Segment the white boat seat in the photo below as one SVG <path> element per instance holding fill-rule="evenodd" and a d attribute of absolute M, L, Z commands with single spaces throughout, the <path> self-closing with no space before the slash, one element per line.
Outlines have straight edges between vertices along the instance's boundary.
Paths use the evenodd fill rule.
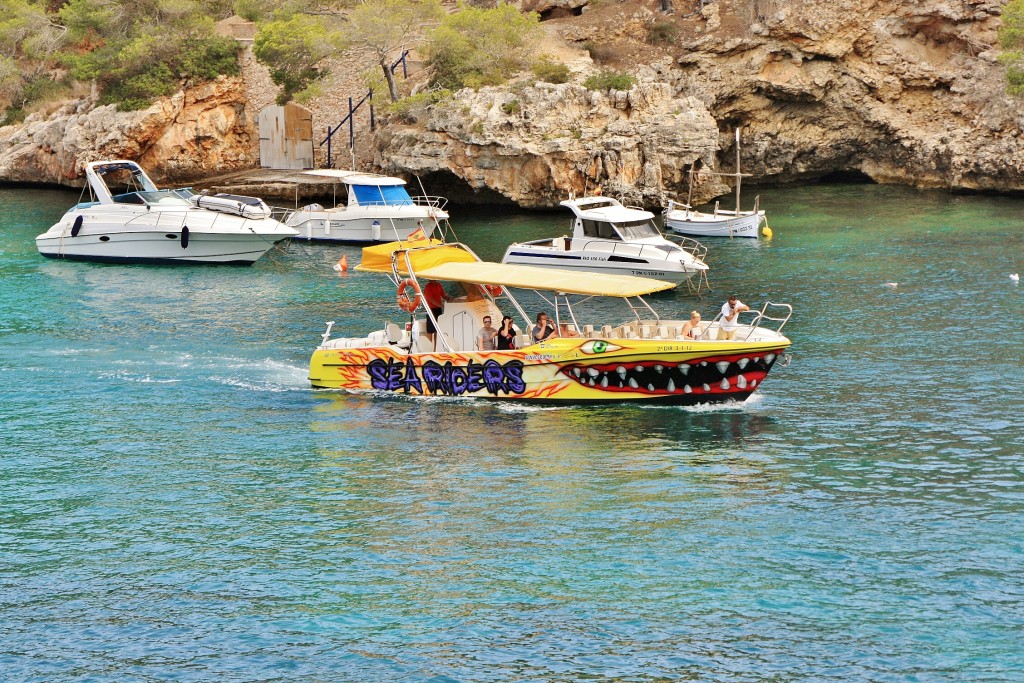
<path fill-rule="evenodd" d="M 668 328 L 665 326 L 657 326 L 655 333 L 655 338 L 660 339 L 668 339 L 669 337 L 668 332 Z"/>
<path fill-rule="evenodd" d="M 515 336 L 513 342 L 514 348 L 519 349 L 524 348 L 532 344 L 532 340 L 529 334 L 520 334 Z"/>
<path fill-rule="evenodd" d="M 594 329 L 593 325 L 583 325 L 583 331 L 582 336 L 589 338 L 594 337 Z"/>
<path fill-rule="evenodd" d="M 403 330 L 395 323 L 388 322 L 385 329 L 387 337 L 387 341 L 392 344 L 396 344 L 401 341 L 403 334 Z"/>
<path fill-rule="evenodd" d="M 420 335 L 416 339 L 413 345 L 411 352 L 416 353 L 426 353 L 434 351 L 434 343 L 429 338 L 424 335 Z"/>
<path fill-rule="evenodd" d="M 612 326 L 605 324 L 607 325 L 602 325 L 601 330 L 601 337 L 606 338 L 611 338 L 615 335 Z"/>
<path fill-rule="evenodd" d="M 647 325 L 641 325 L 639 328 L 639 337 L 643 339 L 650 339 L 652 334 L 652 330 L 651 326 Z"/>

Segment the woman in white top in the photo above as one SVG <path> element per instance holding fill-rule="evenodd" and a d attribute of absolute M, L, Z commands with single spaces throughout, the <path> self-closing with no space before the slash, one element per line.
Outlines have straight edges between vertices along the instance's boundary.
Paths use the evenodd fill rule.
<path fill-rule="evenodd" d="M 689 320 L 682 326 L 682 335 L 684 338 L 696 340 L 700 339 L 702 335 L 702 330 L 700 326 L 701 317 L 700 313 L 696 311 L 692 311 Z"/>

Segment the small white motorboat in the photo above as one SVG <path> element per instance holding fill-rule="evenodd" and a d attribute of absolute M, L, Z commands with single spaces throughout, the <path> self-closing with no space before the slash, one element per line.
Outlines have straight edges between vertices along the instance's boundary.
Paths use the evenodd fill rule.
<path fill-rule="evenodd" d="M 296 231 L 269 217 L 271 209 L 257 198 L 225 195 L 210 196 L 195 194 L 186 189 L 159 190 L 136 162 L 124 160 L 87 163 L 85 170 L 90 198 L 69 209 L 59 221 L 35 240 L 40 254 L 49 258 L 119 263 L 182 264 L 230 264 L 251 265 L 275 245 L 296 235 Z"/>
<path fill-rule="evenodd" d="M 759 209 L 759 197 L 755 197 L 753 211 L 743 211 L 740 207 L 741 180 L 743 175 L 740 171 L 740 130 L 736 128 L 736 172 L 728 174 L 724 173 L 716 173 L 716 175 L 735 178 L 736 206 L 734 210 L 720 209 L 717 201 L 712 213 L 694 211 L 691 205 L 692 201 L 694 166 L 690 168 L 689 196 L 686 203 L 677 203 L 671 200 L 664 214 L 664 223 L 666 228 L 678 234 L 700 237 L 734 237 L 757 238 L 762 225 L 765 226 L 766 236 L 771 236 L 766 224 L 765 212 Z"/>
<path fill-rule="evenodd" d="M 617 200 L 602 195 L 565 200 L 559 203 L 573 211 L 572 235 L 511 244 L 501 262 L 600 273 L 646 277 L 679 284 L 695 278 L 697 290 L 706 282 L 707 265 L 703 262 L 707 249 L 693 239 L 672 236 L 667 239 L 654 222 L 654 213 L 638 208 L 624 206 Z"/>
<path fill-rule="evenodd" d="M 328 209 L 316 203 L 286 212 L 283 219 L 285 223 L 299 231 L 299 238 L 314 241 L 363 243 L 386 242 L 406 239 L 419 229 L 429 238 L 441 221 L 447 221 L 450 215 L 444 210 L 447 200 L 441 197 L 420 196 L 412 197 L 405 187 L 406 182 L 400 178 L 353 171 L 325 169 L 303 172 L 309 175 L 334 179 L 347 186 L 347 201 Z"/>

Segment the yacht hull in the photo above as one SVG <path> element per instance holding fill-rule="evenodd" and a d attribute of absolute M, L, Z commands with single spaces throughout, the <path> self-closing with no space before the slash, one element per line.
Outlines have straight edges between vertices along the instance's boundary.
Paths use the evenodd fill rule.
<path fill-rule="evenodd" d="M 85 236 L 61 238 L 37 238 L 37 247 L 41 255 L 47 258 L 112 263 L 139 264 L 205 264 L 252 265 L 276 244 L 289 238 L 279 238 L 275 240 L 241 235 L 235 236 L 190 234 L 187 247 L 183 248 L 180 233 L 163 233 L 156 235 L 149 233 L 110 233 L 102 236 Z M 101 237 L 107 237 L 108 241 L 101 241 Z"/>
<path fill-rule="evenodd" d="M 286 224 L 299 232 L 297 239 L 321 242 L 348 243 L 370 243 L 406 240 L 413 233 L 421 228 L 426 238 L 431 236 L 438 221 L 447 220 L 449 215 L 442 211 L 431 213 L 417 207 L 359 207 L 351 209 L 342 209 L 327 211 L 298 211 L 285 219 Z"/>
<path fill-rule="evenodd" d="M 582 272 L 616 275 L 627 275 L 650 278 L 680 284 L 690 279 L 702 271 L 697 269 L 683 270 L 682 263 L 635 262 L 643 259 L 631 259 L 627 261 L 598 260 L 598 257 L 553 249 L 549 251 L 528 251 L 520 245 L 512 245 L 502 259 L 502 263 L 528 265 L 541 267 L 576 270 Z"/>

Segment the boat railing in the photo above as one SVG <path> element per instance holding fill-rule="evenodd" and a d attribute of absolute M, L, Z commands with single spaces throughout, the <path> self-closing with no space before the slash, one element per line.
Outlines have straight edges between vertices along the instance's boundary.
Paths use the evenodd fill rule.
<path fill-rule="evenodd" d="M 413 196 L 412 199 L 417 206 L 424 206 L 438 210 L 444 210 L 448 202 L 447 198 L 438 196 L 424 196 Z"/>
<path fill-rule="evenodd" d="M 792 305 L 767 301 L 763 305 L 759 312 L 757 310 L 754 319 L 750 322 L 747 337 L 755 330 L 760 327 L 771 330 L 778 334 L 781 334 L 781 330 L 791 317 L 793 312 Z M 776 327 L 772 327 L 769 323 L 778 323 Z"/>
<path fill-rule="evenodd" d="M 583 243 L 582 250 L 590 250 L 608 252 L 614 255 L 665 259 L 667 250 L 664 244 L 658 244 L 627 242 L 597 238 Z M 690 238 L 672 235 L 664 235 L 680 247 L 694 259 L 703 262 L 707 252 L 707 248 L 699 242 Z M 574 249 L 581 248 L 574 245 Z"/>
<path fill-rule="evenodd" d="M 696 259 L 703 261 L 707 255 L 708 249 L 705 245 L 698 241 L 688 237 L 671 233 L 665 233 L 663 237 L 676 244 Z"/>
<path fill-rule="evenodd" d="M 270 205 L 271 214 L 271 218 L 285 224 L 296 214 L 304 210 L 285 207 L 276 206 Z"/>
<path fill-rule="evenodd" d="M 747 341 L 758 329 L 768 330 L 781 336 L 781 330 L 791 317 L 793 312 L 792 306 L 788 304 L 776 303 L 768 301 L 759 309 L 752 309 L 740 312 L 737 316 L 737 329 L 746 329 L 746 333 L 741 340 Z M 707 326 L 708 329 L 718 323 L 720 328 L 722 315 L 721 311 Z M 748 318 L 748 322 L 744 322 L 744 317 Z M 771 323 L 777 323 L 777 326 L 772 326 Z"/>
<path fill-rule="evenodd" d="M 597 238 L 584 242 L 581 248 L 573 244 L 573 250 L 591 250 L 604 252 L 619 256 L 642 257 L 664 259 L 666 250 L 661 245 L 651 244 L 642 244 Z M 655 250 L 659 253 L 654 254 Z"/>

